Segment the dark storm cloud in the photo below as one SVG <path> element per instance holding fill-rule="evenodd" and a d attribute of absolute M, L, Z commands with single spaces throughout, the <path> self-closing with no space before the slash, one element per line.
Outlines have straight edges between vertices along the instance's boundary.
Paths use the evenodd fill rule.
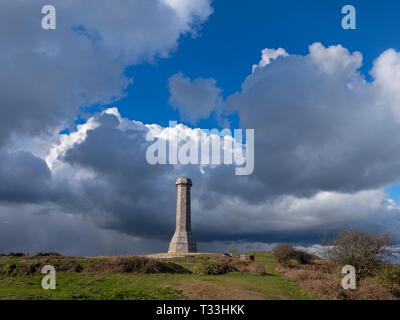
<path fill-rule="evenodd" d="M 43 226 L 36 226 L 33 222 L 39 223 L 38 215 L 47 222 L 45 226 L 59 228 L 56 219 L 60 216 L 59 222 L 70 221 L 71 226 L 85 220 L 85 228 L 91 230 L 78 235 L 85 242 L 98 237 L 98 233 L 109 238 L 110 243 L 115 245 L 114 252 L 126 252 L 131 246 L 132 237 L 161 242 L 153 247 L 143 246 L 151 250 L 164 250 L 160 244 L 168 241 L 174 232 L 176 195 L 175 179 L 180 176 L 189 176 L 193 179 L 192 196 L 192 217 L 194 234 L 204 249 L 213 247 L 212 242 L 228 243 L 239 240 L 243 242 L 310 241 L 320 241 L 322 231 L 333 233 L 339 228 L 370 217 L 384 209 L 385 194 L 380 191 L 362 191 L 356 194 L 322 193 L 310 198 L 284 197 L 267 198 L 263 201 L 251 201 L 250 178 L 235 176 L 232 166 L 221 166 L 206 169 L 203 175 L 198 166 L 178 166 L 160 165 L 152 166 L 148 164 L 144 155 L 149 143 L 144 140 L 149 127 L 115 116 L 115 112 L 98 114 L 95 119 L 97 125 L 88 131 L 84 140 L 69 146 L 58 158 L 66 168 L 54 169 L 47 185 L 48 189 L 41 194 L 41 199 L 47 199 L 37 212 L 23 210 L 32 222 L 30 228 L 43 230 Z M 52 231 L 41 237 L 40 244 L 46 243 L 45 238 L 57 242 L 57 247 L 67 252 L 73 251 L 63 240 L 62 232 L 57 236 Z M 99 252 L 100 248 L 87 244 L 86 252 Z M 21 229 L 9 224 L 0 224 L 0 228 Z M 397 216 L 393 215 L 386 221 L 393 226 Z M 2 208 L 9 213 L 12 208 Z M 126 238 L 126 248 L 121 245 Z M 15 236 L 20 235 L 21 231 L 16 231 Z M 31 238 L 27 232 L 25 240 Z M 234 188 L 229 184 L 238 184 Z M 138 247 L 134 252 L 141 252 Z M 60 184 L 66 188 L 60 189 Z M 70 246 L 75 246 L 74 240 Z"/>
<path fill-rule="evenodd" d="M 124 95 L 124 90 L 132 79 L 125 78 L 124 69 L 128 66 L 159 57 L 166 57 L 177 47 L 177 40 L 182 33 L 195 32 L 197 26 L 212 13 L 208 0 L 194 1 L 142 0 L 88 1 L 73 0 L 33 1 L 28 0 L 16 1 L 0 1 L 0 91 L 1 100 L 0 117 L 0 146 L 6 142 L 12 135 L 47 133 L 55 127 L 62 128 L 76 118 L 79 107 L 110 103 Z M 53 4 L 57 11 L 57 30 L 43 30 L 41 26 L 41 10 L 43 5 Z"/>
<path fill-rule="evenodd" d="M 101 226 L 140 236 L 164 237 L 171 231 L 174 212 L 174 177 L 167 177 L 169 170 L 161 166 L 151 166 L 146 161 L 145 155 L 148 144 L 145 140 L 147 129 L 140 127 L 123 131 L 117 128 L 118 120 L 115 116 L 106 114 L 99 118 L 99 128 L 89 131 L 85 141 L 67 152 L 64 158 L 66 162 L 76 166 L 81 166 L 93 170 L 96 174 L 96 178 L 84 179 L 80 180 L 81 195 L 94 218 Z"/>
<path fill-rule="evenodd" d="M 301 198 L 291 195 L 271 197 L 266 193 L 263 201 L 254 201 L 252 181 L 260 194 L 267 190 L 256 177 L 235 176 L 232 166 L 219 166 L 215 168 L 205 168 L 205 174 L 201 173 L 198 166 L 180 166 L 160 165 L 152 166 L 146 162 L 144 155 L 149 143 L 144 141 L 148 127 L 132 123 L 121 130 L 121 123 L 128 120 L 109 114 L 101 114 L 97 119 L 99 126 L 89 131 L 85 140 L 66 151 L 63 161 L 70 164 L 75 168 L 83 167 L 94 172 L 96 176 L 78 180 L 81 191 L 75 202 L 77 212 L 83 212 L 100 227 L 150 239 L 160 239 L 168 241 L 174 229 L 176 192 L 174 183 L 177 176 L 190 176 L 194 183 L 192 190 L 192 212 L 193 230 L 199 241 L 233 241 L 239 239 L 245 241 L 271 241 L 284 239 L 296 241 L 320 240 L 322 232 L 335 232 L 340 228 L 370 217 L 384 208 L 385 194 L 381 191 L 359 191 L 353 194 L 333 192 L 319 193 L 313 197 Z"/>
<path fill-rule="evenodd" d="M 48 187 L 51 182 L 51 173 L 44 160 L 35 156 L 28 152 L 21 151 L 13 153 L 8 153 L 4 151 L 0 151 L 0 175 L 1 179 L 0 192 L 0 201 L 15 202 L 39 202 L 48 198 Z"/>
<path fill-rule="evenodd" d="M 55 251 L 63 254 L 76 255 L 105 255 L 143 253 L 166 251 L 166 246 L 164 242 L 149 239 L 144 242 L 138 238 L 135 238 L 118 232 L 102 229 L 95 226 L 91 220 L 79 215 L 69 215 L 62 211 L 58 210 L 57 206 L 44 204 L 40 205 L 34 205 L 0 205 L 0 253 L 6 253 L 12 251 L 33 254 L 38 252 Z"/>

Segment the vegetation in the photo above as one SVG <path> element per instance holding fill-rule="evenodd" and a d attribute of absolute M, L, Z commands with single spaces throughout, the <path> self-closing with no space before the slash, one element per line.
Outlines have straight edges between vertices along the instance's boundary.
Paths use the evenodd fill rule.
<path fill-rule="evenodd" d="M 338 237 L 326 248 L 325 255 L 339 266 L 342 267 L 348 264 L 356 268 L 358 280 L 370 276 L 374 276 L 381 267 L 382 265 L 391 255 L 390 247 L 394 245 L 394 240 L 391 238 L 389 233 L 382 234 L 370 233 L 350 229 L 339 232 Z"/>
<path fill-rule="evenodd" d="M 274 256 L 281 262 L 277 268 L 288 280 L 295 281 L 305 291 L 324 299 L 355 299 L 360 300 L 367 299 L 388 300 L 400 298 L 400 266 L 385 262 L 391 254 L 390 247 L 394 244 L 389 234 L 375 234 L 348 229 L 339 233 L 337 238 L 325 249 L 325 260 L 316 258 L 311 259 L 295 258 L 297 252 L 290 244 L 279 244 L 274 251 Z M 342 277 L 341 270 L 344 265 L 351 265 L 355 267 L 356 271 L 357 284 L 355 290 L 344 290 L 341 286 Z"/>
<path fill-rule="evenodd" d="M 57 252 L 40 252 L 35 255 L 35 256 L 39 257 L 44 256 L 61 256 L 61 254 Z"/>
<path fill-rule="evenodd" d="M 15 253 L 0 256 L 0 299 L 240 299 L 400 299 L 400 266 L 385 262 L 390 255 L 390 246 L 393 242 L 388 234 L 380 235 L 350 230 L 340 232 L 327 251 L 330 259 L 322 259 L 296 249 L 291 244 L 278 244 L 272 253 L 257 251 L 246 253 L 255 256 L 255 261 L 241 261 L 237 254 L 232 257 L 215 254 L 188 255 L 183 257 L 158 259 L 141 256 L 92 257 L 65 257 L 55 253 L 41 253 L 34 256 L 28 256 Z M 342 277 L 341 268 L 346 264 L 354 265 L 357 273 L 357 290 L 344 290 L 341 286 Z M 56 290 L 45 290 L 41 288 L 42 268 L 46 265 L 53 265 L 56 270 Z"/>
<path fill-rule="evenodd" d="M 300 250 L 295 250 L 293 246 L 287 243 L 280 243 L 274 248 L 273 253 L 278 262 L 285 264 L 289 263 L 291 260 L 295 260 L 300 263 L 303 264 L 307 264 L 311 263 L 314 258 L 312 255 L 304 251 Z"/>
<path fill-rule="evenodd" d="M 284 279 L 282 275 L 275 270 L 277 263 L 270 253 L 264 252 L 252 252 L 256 257 L 256 262 L 249 264 L 240 262 L 237 258 L 224 257 L 217 254 L 198 255 L 180 258 L 162 259 L 151 259 L 135 256 L 103 257 L 86 258 L 78 257 L 44 256 L 16 257 L 6 256 L 0 257 L 0 299 L 311 299 L 312 295 L 302 292 L 295 283 Z M 41 267 L 48 264 L 53 265 L 57 269 L 56 280 L 57 285 L 56 290 L 45 290 L 41 288 L 41 281 L 44 276 L 41 272 Z"/>

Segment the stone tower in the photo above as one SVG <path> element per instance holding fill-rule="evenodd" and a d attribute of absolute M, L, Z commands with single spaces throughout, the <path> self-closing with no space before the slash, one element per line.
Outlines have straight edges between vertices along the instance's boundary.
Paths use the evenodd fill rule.
<path fill-rule="evenodd" d="M 169 247 L 169 253 L 183 252 L 197 252 L 197 247 L 192 235 L 191 228 L 191 210 L 190 189 L 192 185 L 191 179 L 185 177 L 181 178 L 178 178 L 176 182 L 177 190 L 177 197 L 176 220 L 176 227 L 175 232 L 171 240 Z"/>

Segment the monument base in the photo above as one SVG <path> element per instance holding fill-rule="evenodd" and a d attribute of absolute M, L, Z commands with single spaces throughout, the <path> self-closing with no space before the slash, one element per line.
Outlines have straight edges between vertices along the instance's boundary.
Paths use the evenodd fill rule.
<path fill-rule="evenodd" d="M 171 240 L 169 247 L 168 253 L 196 253 L 197 251 L 197 247 L 191 233 L 185 232 L 178 232 L 180 233 L 175 233 Z"/>

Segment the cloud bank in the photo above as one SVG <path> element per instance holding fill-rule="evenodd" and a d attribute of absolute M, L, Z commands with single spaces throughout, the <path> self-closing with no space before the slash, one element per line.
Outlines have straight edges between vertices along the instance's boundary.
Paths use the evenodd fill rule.
<path fill-rule="evenodd" d="M 167 129 L 155 124 L 144 124 L 121 116 L 116 107 L 92 115 L 82 124 L 74 126 L 73 122 L 82 106 L 103 105 L 119 100 L 133 81 L 123 74 L 126 67 L 161 57 L 167 58 L 177 47 L 177 41 L 184 32 L 194 34 L 212 12 L 209 1 L 150 0 L 146 1 L 122 1 L 117 5 L 104 0 L 95 8 L 82 1 L 53 1 L 61 13 L 55 34 L 33 27 L 41 22 L 37 19 L 42 4 L 29 1 L 9 1 L 0 3 L 0 43 L 3 49 L 0 53 L 0 122 L 0 251 L 30 251 L 57 250 L 71 254 L 99 254 L 165 251 L 174 230 L 176 193 L 174 181 L 183 175 L 193 178 L 192 230 L 201 250 L 213 250 L 237 240 L 245 247 L 283 241 L 317 243 L 323 231 L 332 233 L 341 228 L 352 226 L 375 231 L 391 231 L 399 238 L 399 206 L 385 196 L 384 188 L 400 179 L 400 159 L 399 142 L 400 54 L 390 48 L 377 57 L 370 73 L 373 81 L 366 81 L 359 69 L 362 64 L 362 53 L 351 52 L 339 45 L 326 47 L 319 43 L 312 44 L 306 56 L 289 54 L 283 49 L 266 49 L 242 84 L 241 90 L 222 101 L 221 92 L 214 79 L 190 79 L 177 72 L 170 80 L 171 102 L 192 123 L 223 111 L 238 113 L 242 129 L 255 129 L 255 170 L 251 176 L 235 176 L 233 166 L 225 165 L 202 168 L 196 165 L 149 165 L 145 156 L 149 143 L 144 139 L 149 130 L 182 130 L 189 133 L 197 129 L 182 125 Z M 11 18 L 18 17 L 14 28 L 6 28 Z M 67 126 L 69 133 L 58 133 Z"/>

